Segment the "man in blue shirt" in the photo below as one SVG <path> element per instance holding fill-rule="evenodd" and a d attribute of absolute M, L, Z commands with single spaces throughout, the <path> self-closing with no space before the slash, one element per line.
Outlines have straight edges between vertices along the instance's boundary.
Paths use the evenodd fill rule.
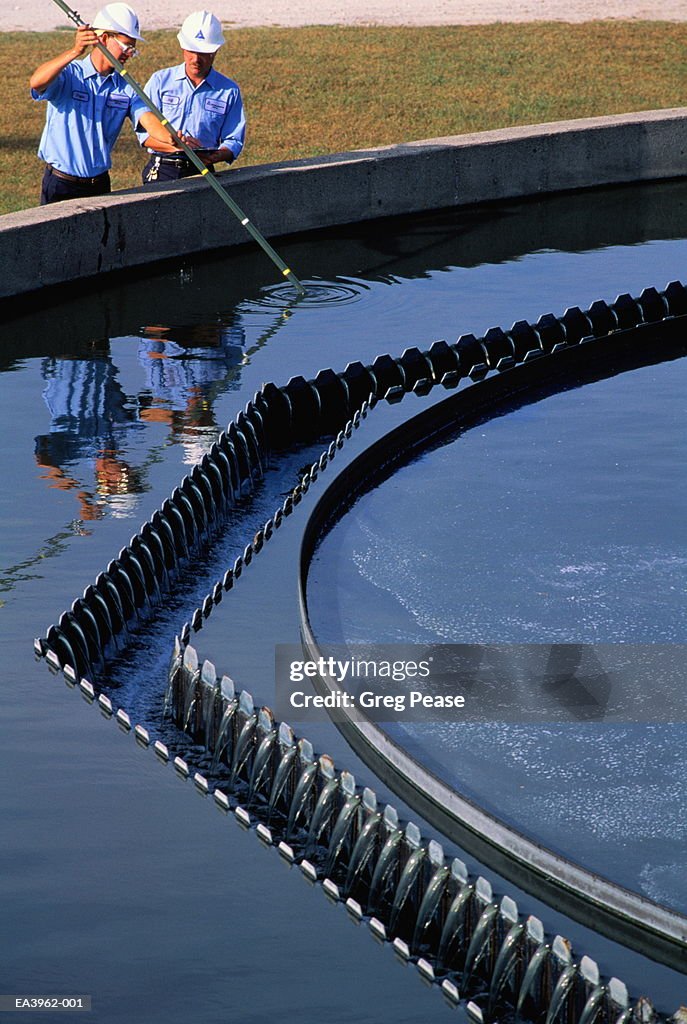
<path fill-rule="evenodd" d="M 134 55 L 136 42 L 141 39 L 137 15 L 126 3 L 115 2 L 106 6 L 97 14 L 92 26 L 82 26 L 77 30 L 73 47 L 40 65 L 29 79 L 33 99 L 48 101 L 47 116 L 38 154 L 46 163 L 40 201 L 42 205 L 70 198 L 100 195 L 110 192 L 111 151 L 127 116 L 136 127 L 139 122 L 160 133 L 159 122 L 100 50 L 96 49 L 83 60 L 77 60 L 99 40 L 122 64 Z"/>
<path fill-rule="evenodd" d="M 161 110 L 164 116 L 190 147 L 197 151 L 204 164 L 212 170 L 215 164 L 222 162 L 232 163 L 242 151 L 245 134 L 245 119 L 239 85 L 213 68 L 216 53 L 225 41 L 219 20 L 207 10 L 189 14 L 177 36 L 183 52 L 184 62 L 178 66 L 161 70 L 153 74 L 145 88 L 146 93 Z M 160 142 L 160 128 L 150 133 L 141 119 L 141 127 L 137 132 L 141 145 L 147 147 L 151 156 L 143 172 L 143 184 L 178 179 L 199 173 L 196 167 L 172 142 Z"/>

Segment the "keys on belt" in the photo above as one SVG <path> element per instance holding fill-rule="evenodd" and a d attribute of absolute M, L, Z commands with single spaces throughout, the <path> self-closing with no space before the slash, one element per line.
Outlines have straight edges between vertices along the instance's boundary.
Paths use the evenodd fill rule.
<path fill-rule="evenodd" d="M 194 173 L 199 173 L 195 164 L 183 153 L 165 153 L 167 154 L 157 153 L 152 150 L 148 151 L 158 167 L 162 164 L 167 164 L 175 166 L 185 170 L 193 170 Z M 209 172 L 214 173 L 214 165 L 208 165 Z M 212 152 L 209 148 L 202 152 Z"/>
<path fill-rule="evenodd" d="M 186 177 L 196 175 L 200 172 L 194 163 L 182 154 L 180 156 L 156 154 L 149 150 L 150 159 L 144 170 L 144 183 L 150 184 L 160 180 L 162 164 L 175 167 L 179 173 L 179 177 Z M 207 169 L 213 176 L 216 172 L 214 165 L 209 165 Z"/>

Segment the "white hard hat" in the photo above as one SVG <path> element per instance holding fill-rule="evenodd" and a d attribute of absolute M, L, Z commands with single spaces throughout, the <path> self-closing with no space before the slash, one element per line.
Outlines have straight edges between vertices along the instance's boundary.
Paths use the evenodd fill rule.
<path fill-rule="evenodd" d="M 191 14 L 185 19 L 177 36 L 182 49 L 194 52 L 214 53 L 225 43 L 220 20 L 208 11 L 199 11 Z"/>
<path fill-rule="evenodd" d="M 115 2 L 103 7 L 97 14 L 92 23 L 93 30 L 100 30 L 120 34 L 139 40 L 143 40 L 139 30 L 139 19 L 131 7 L 122 2 Z"/>

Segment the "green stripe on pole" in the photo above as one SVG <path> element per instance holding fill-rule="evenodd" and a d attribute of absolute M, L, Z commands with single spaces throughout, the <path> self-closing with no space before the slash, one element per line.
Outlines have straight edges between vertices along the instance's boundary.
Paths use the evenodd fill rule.
<path fill-rule="evenodd" d="M 95 45 L 103 53 L 119 74 L 126 78 L 135 92 L 151 111 L 166 128 L 175 143 L 207 180 L 221 200 L 232 212 L 278 268 L 296 289 L 300 296 L 305 296 L 305 289 L 294 273 L 285 263 L 241 209 L 193 150 L 181 138 L 162 113 L 121 63 L 99 40 Z M 78 27 L 87 26 L 78 13 L 70 8 L 63 0 L 52 0 Z"/>

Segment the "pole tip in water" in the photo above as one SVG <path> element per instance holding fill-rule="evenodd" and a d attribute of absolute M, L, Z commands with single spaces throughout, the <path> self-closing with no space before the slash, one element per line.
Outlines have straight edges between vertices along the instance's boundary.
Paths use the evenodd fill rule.
<path fill-rule="evenodd" d="M 294 287 L 299 297 L 304 297 L 306 293 L 304 286 L 290 269 L 286 268 L 283 273 Z"/>

